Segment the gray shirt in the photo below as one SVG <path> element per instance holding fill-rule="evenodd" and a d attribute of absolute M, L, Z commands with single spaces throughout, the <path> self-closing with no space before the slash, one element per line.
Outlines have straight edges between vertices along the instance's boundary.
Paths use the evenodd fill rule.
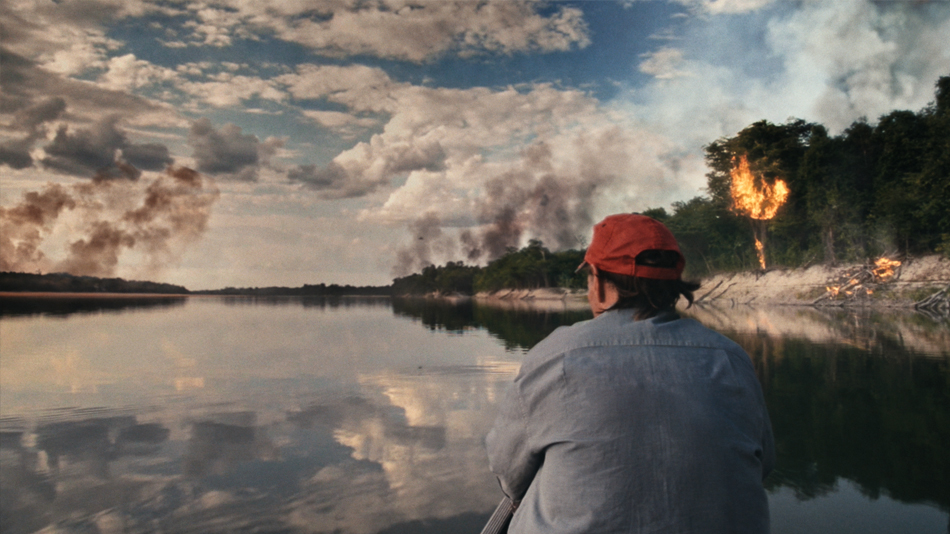
<path fill-rule="evenodd" d="M 749 357 L 736 343 L 690 319 L 681 319 L 671 310 L 649 320 L 633 321 L 632 310 L 609 311 L 594 319 L 559 329 L 529 351 L 486 441 L 491 467 L 508 497 L 522 501 L 510 525 L 509 533 L 764 533 L 769 531 L 768 503 L 762 482 L 774 465 L 775 454 L 770 424 L 761 388 Z"/>

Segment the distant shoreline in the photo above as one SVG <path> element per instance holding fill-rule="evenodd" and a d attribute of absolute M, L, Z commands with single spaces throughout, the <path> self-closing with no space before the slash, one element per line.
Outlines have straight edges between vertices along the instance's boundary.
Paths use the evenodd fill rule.
<path fill-rule="evenodd" d="M 103 292 L 56 292 L 48 291 L 42 292 L 24 291 L 20 292 L 16 291 L 0 291 L 0 298 L 8 298 L 12 297 L 27 298 L 107 298 L 111 299 L 132 298 L 177 298 L 195 296 L 190 294 L 182 293 L 135 293 Z"/>

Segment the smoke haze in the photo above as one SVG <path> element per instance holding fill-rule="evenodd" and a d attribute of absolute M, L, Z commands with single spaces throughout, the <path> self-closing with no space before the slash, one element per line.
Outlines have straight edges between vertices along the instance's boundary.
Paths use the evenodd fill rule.
<path fill-rule="evenodd" d="M 206 230 L 212 207 L 220 194 L 211 180 L 188 168 L 179 167 L 168 169 L 146 184 L 136 181 L 116 181 L 99 178 L 69 187 L 58 184 L 48 184 L 42 191 L 25 193 L 21 203 L 9 208 L 0 208 L 0 271 L 67 272 L 71 274 L 105 277 L 114 276 L 122 254 L 134 251 L 145 259 L 140 267 L 143 275 L 155 275 L 178 258 L 186 247 L 196 242 Z M 72 212 L 78 227 L 70 233 L 71 240 L 66 247 L 65 257 L 57 259 L 43 251 L 44 241 L 51 235 L 57 222 L 65 212 Z"/>

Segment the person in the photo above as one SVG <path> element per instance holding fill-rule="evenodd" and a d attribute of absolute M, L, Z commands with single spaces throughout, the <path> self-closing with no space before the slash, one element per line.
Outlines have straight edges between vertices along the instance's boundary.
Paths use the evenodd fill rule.
<path fill-rule="evenodd" d="M 698 284 L 681 280 L 685 261 L 671 232 L 660 222 L 639 214 L 611 215 L 596 225 L 581 267 L 588 270 L 588 300 L 595 318 L 556 330 L 528 352 L 486 441 L 490 467 L 504 492 L 517 506 L 507 531 L 511 533 L 763 533 L 769 531 L 768 503 L 763 481 L 774 466 L 775 454 L 770 421 L 751 359 L 739 345 L 693 320 L 677 316 L 674 305 L 682 295 L 691 306 Z"/>

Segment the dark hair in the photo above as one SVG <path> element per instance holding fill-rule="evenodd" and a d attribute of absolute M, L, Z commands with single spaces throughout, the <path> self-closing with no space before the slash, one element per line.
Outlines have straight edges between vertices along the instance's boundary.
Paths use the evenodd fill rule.
<path fill-rule="evenodd" d="M 673 308 L 681 296 L 687 298 L 689 308 L 694 302 L 693 292 L 700 288 L 700 283 L 691 281 L 651 279 L 618 274 L 599 270 L 599 277 L 615 286 L 620 298 L 608 309 L 636 309 L 635 317 L 638 321 L 656 316 L 660 311 Z M 649 250 L 640 253 L 635 260 L 637 264 L 661 267 L 675 267 L 680 257 L 675 251 L 657 250 Z"/>

